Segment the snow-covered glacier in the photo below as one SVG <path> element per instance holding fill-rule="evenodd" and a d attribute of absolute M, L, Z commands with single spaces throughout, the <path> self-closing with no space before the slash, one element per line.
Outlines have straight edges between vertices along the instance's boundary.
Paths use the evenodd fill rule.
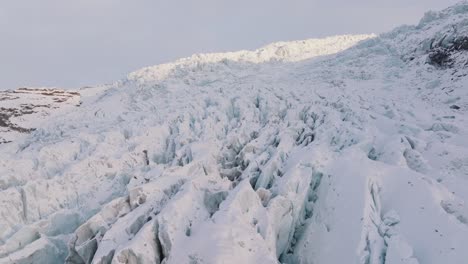
<path fill-rule="evenodd" d="M 79 102 L 56 113 L 37 125 L 21 118 L 23 126 L 37 128 L 29 134 L 16 135 L 12 142 L 0 145 L 0 263 L 174 263 L 209 264 L 213 263 L 390 264 L 468 264 L 468 2 L 462 2 L 443 11 L 427 13 L 418 25 L 401 27 L 382 35 L 343 36 L 273 44 L 254 51 L 197 55 L 171 63 L 142 69 L 113 84 L 78 90 Z"/>

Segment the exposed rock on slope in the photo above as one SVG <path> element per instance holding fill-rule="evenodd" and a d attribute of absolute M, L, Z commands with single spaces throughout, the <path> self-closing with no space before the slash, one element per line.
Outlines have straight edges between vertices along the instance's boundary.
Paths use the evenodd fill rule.
<path fill-rule="evenodd" d="M 467 52 L 459 41 L 468 35 L 468 3 L 462 3 L 443 11 L 428 14 L 418 26 L 404 26 L 381 36 L 350 36 L 277 44 L 252 52 L 198 55 L 169 64 L 147 68 L 130 74 L 128 78 L 112 86 L 83 91 L 81 108 L 43 124 L 28 137 L 0 147 L 0 263 L 220 263 L 360 263 L 364 264 L 429 263 L 463 263 L 468 257 L 468 89 Z M 436 63 L 432 54 L 437 47 L 446 49 L 450 63 Z"/>
<path fill-rule="evenodd" d="M 0 144 L 4 143 L 8 143 L 16 139 L 20 134 L 29 133 L 46 120 L 61 112 L 68 110 L 74 106 L 79 106 L 80 94 L 77 92 L 57 89 L 37 88 L 20 88 L 12 91 L 0 91 Z"/>

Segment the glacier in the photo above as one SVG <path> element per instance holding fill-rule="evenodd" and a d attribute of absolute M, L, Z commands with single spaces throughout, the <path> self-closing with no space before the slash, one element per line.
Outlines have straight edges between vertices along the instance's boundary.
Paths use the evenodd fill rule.
<path fill-rule="evenodd" d="M 194 55 L 171 63 L 141 69 L 114 83 L 75 91 L 65 106 L 47 108 L 51 113 L 43 112 L 7 119 L 29 131 L 0 131 L 0 136 L 7 139 L 0 146 L 0 263 L 165 263 L 301 263 L 420 264 L 463 263 L 468 260 L 468 39 L 468 2 L 462 2 L 442 11 L 426 13 L 418 25 L 401 27 L 381 35 L 349 35 L 272 44 L 254 51 Z M 10 109 L 29 101 L 38 94 L 16 93 L 14 99 L 9 95 L 1 95 L 0 106 Z"/>

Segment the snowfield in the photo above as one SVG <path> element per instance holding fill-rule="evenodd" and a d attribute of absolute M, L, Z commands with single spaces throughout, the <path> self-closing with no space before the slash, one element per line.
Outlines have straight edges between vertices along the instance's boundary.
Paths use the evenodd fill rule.
<path fill-rule="evenodd" d="M 111 85 L 79 90 L 81 106 L 67 108 L 38 125 L 31 134 L 17 136 L 12 142 L 0 145 L 0 263 L 168 263 L 212 264 L 220 263 L 381 264 L 468 264 L 468 1 L 442 11 L 427 13 L 418 25 L 401 27 L 382 35 L 343 36 L 273 44 L 255 51 L 197 55 L 171 63 L 142 69 Z"/>
<path fill-rule="evenodd" d="M 0 144 L 11 142 L 23 134 L 32 132 L 34 128 L 40 126 L 42 122 L 55 117 L 53 116 L 64 111 L 68 111 L 75 106 L 79 106 L 80 93 L 73 91 L 68 91 L 59 89 L 41 88 L 19 88 L 15 90 L 0 91 Z"/>

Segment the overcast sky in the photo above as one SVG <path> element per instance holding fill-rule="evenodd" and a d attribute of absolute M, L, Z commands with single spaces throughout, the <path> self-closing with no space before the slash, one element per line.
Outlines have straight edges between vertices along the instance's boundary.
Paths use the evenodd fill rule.
<path fill-rule="evenodd" d="M 200 52 L 232 51 L 242 49 L 254 49 L 271 42 L 283 40 L 295 40 L 341 34 L 364 33 L 382 33 L 402 24 L 416 24 L 426 10 L 439 10 L 459 1 L 457 0 L 305 0 L 195 0 L 189 1 L 173 0 L 0 0 L 0 89 L 8 89 L 23 86 L 54 86 L 66 88 L 76 88 L 87 85 L 105 83 L 120 79 L 130 72 L 142 67 L 166 62 Z"/>

